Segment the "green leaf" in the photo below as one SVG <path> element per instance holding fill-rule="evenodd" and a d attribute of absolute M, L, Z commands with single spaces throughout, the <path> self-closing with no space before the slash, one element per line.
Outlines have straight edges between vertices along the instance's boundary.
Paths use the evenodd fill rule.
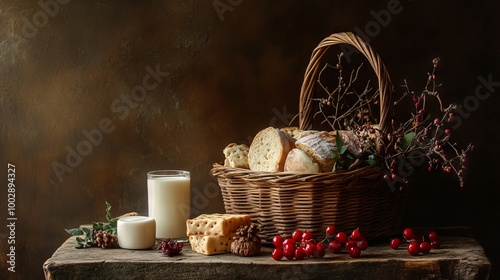
<path fill-rule="evenodd" d="M 403 136 L 402 141 L 400 147 L 404 152 L 408 147 L 410 147 L 411 146 L 415 137 L 415 132 L 409 132 Z"/>
<path fill-rule="evenodd" d="M 110 211 L 112 207 L 106 200 L 105 204 L 106 202 L 106 218 L 108 222 L 111 220 L 111 215 Z"/>
<path fill-rule="evenodd" d="M 118 218 L 114 218 L 109 221 L 109 224 L 105 225 L 104 230 L 109 233 L 113 234 L 117 234 L 117 224 Z"/>
<path fill-rule="evenodd" d="M 337 150 L 340 154 L 344 154 L 340 152 L 342 150 L 343 144 L 338 131 L 336 131 L 335 140 L 336 138 L 336 146 Z"/>
<path fill-rule="evenodd" d="M 367 165 L 375 167 L 380 166 L 380 161 L 378 161 L 376 156 L 372 153 L 369 151 L 365 151 L 361 157 Z"/>
<path fill-rule="evenodd" d="M 85 234 L 87 237 L 92 235 L 92 233 L 91 229 L 87 228 L 82 228 L 83 232 L 85 232 Z"/>
<path fill-rule="evenodd" d="M 337 160 L 334 164 L 333 169 L 332 167 L 332 172 L 335 172 L 338 166 L 338 162 Z"/>
<path fill-rule="evenodd" d="M 65 229 L 66 232 L 74 236 L 79 235 L 83 235 L 84 233 L 81 229 L 77 228 L 73 228 L 71 229 Z"/>
<path fill-rule="evenodd" d="M 339 154 L 344 155 L 344 154 L 346 151 L 348 147 L 349 146 L 342 146 L 340 150 L 339 149 Z"/>
<path fill-rule="evenodd" d="M 345 160 L 345 164 L 346 168 L 350 167 L 356 160 L 356 157 L 349 153 L 347 153 L 344 158 Z"/>
<path fill-rule="evenodd" d="M 93 230 L 104 230 L 104 224 L 101 222 L 94 222 L 93 225 Z"/>

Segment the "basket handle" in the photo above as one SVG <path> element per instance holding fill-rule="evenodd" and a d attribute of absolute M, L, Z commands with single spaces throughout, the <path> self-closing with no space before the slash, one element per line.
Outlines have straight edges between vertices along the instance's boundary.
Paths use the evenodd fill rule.
<path fill-rule="evenodd" d="M 380 117 L 379 128 L 384 135 L 390 132 L 392 128 L 393 107 L 392 94 L 393 87 L 387 70 L 380 58 L 368 44 L 367 44 L 359 37 L 350 32 L 344 32 L 342 33 L 335 33 L 323 39 L 313 51 L 305 73 L 303 83 L 301 88 L 299 104 L 299 127 L 302 129 L 308 129 L 311 127 L 313 114 L 312 109 L 312 97 L 316 82 L 322 56 L 326 53 L 330 46 L 344 43 L 352 45 L 364 55 L 370 63 L 378 78 L 380 102 Z"/>

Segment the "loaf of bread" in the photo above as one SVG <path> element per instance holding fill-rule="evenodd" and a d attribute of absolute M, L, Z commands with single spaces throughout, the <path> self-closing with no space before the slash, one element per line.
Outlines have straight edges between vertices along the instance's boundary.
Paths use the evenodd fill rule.
<path fill-rule="evenodd" d="M 360 158 L 364 151 L 364 148 L 361 142 L 358 137 L 354 131 L 342 130 L 338 131 L 330 131 L 329 133 L 335 139 L 336 132 L 337 133 L 339 133 L 341 141 L 343 146 L 347 146 L 347 151 L 353 155 L 357 158 Z"/>
<path fill-rule="evenodd" d="M 304 151 L 298 148 L 293 148 L 288 154 L 285 163 L 284 167 L 284 171 L 294 172 L 301 173 L 316 173 L 320 172 L 319 165 L 313 161 L 312 157 Z"/>
<path fill-rule="evenodd" d="M 320 131 L 318 132 L 310 133 L 298 139 L 295 143 L 296 147 L 307 153 L 319 166 L 320 172 L 331 172 L 335 163 L 337 150 L 335 137 L 331 134 L 325 131 Z"/>
<path fill-rule="evenodd" d="M 294 136 L 297 140 L 305 136 L 316 133 L 321 132 L 317 130 L 304 130 L 298 133 Z"/>
<path fill-rule="evenodd" d="M 257 171 L 276 172 L 284 170 L 284 165 L 288 152 L 294 148 L 295 139 L 288 134 L 274 127 L 267 127 L 256 134 L 249 148 L 248 159 L 249 168 L 253 171 Z"/>
<path fill-rule="evenodd" d="M 248 169 L 249 168 L 248 161 L 248 155 L 249 147 L 244 144 L 240 144 L 232 143 L 230 144 L 224 148 L 223 153 L 225 156 L 224 166 L 228 167 L 237 168 L 244 168 Z"/>

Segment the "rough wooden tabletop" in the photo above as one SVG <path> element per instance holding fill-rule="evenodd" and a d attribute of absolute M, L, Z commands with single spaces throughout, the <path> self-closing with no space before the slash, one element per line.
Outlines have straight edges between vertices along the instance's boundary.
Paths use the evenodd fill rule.
<path fill-rule="evenodd" d="M 410 256 L 404 247 L 394 250 L 390 248 L 388 241 L 376 241 L 370 244 L 367 250 L 362 252 L 362 256 L 354 260 L 347 253 L 337 254 L 326 253 L 324 259 L 286 260 L 276 261 L 271 258 L 272 246 L 265 244 L 260 255 L 253 257 L 240 257 L 230 253 L 217 255 L 207 256 L 193 252 L 187 243 L 181 254 L 173 257 L 164 256 L 156 250 L 158 244 L 148 250 L 102 249 L 98 248 L 76 249 L 75 237 L 69 237 L 44 264 L 43 267 L 46 279 L 215 279 L 383 279 L 488 279 L 491 265 L 482 248 L 472 236 L 451 236 L 442 236 L 442 249 L 433 249 L 428 255 Z"/>

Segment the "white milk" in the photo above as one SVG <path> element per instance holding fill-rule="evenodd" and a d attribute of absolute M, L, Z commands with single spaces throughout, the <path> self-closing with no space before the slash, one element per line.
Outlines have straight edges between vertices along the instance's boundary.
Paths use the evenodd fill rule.
<path fill-rule="evenodd" d="M 156 239 L 163 239 L 170 238 L 173 239 L 186 238 L 187 234 L 186 222 L 190 214 L 190 177 L 158 177 L 153 178 L 148 177 L 148 205 L 149 217 L 155 218 L 156 224 Z"/>

